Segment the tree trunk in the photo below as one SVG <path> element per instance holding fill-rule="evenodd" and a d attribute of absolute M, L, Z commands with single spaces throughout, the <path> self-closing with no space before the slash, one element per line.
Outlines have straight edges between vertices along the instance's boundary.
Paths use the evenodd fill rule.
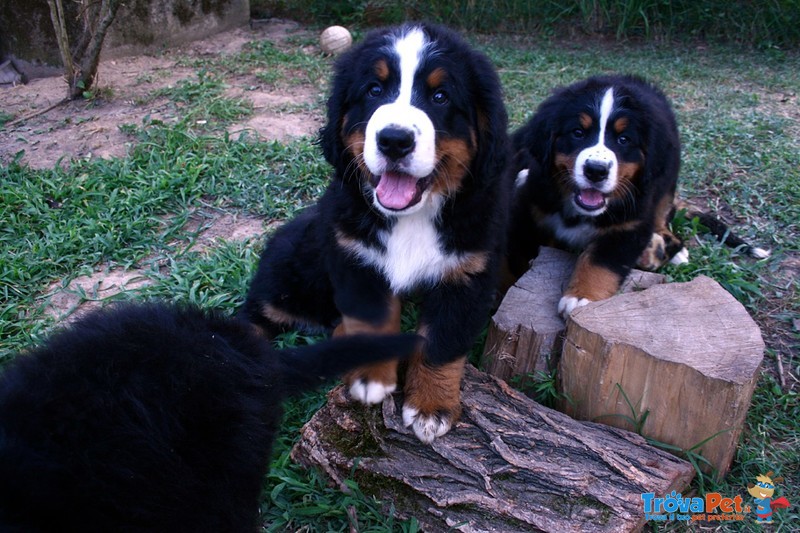
<path fill-rule="evenodd" d="M 81 0 L 85 18 L 83 34 L 78 37 L 78 45 L 73 55 L 66 29 L 62 0 L 48 0 L 53 24 L 65 69 L 65 77 L 68 85 L 67 94 L 67 99 L 76 99 L 82 97 L 94 86 L 103 42 L 107 32 L 121 4 L 121 0 L 100 0 L 99 7 L 90 4 L 91 0 Z"/>

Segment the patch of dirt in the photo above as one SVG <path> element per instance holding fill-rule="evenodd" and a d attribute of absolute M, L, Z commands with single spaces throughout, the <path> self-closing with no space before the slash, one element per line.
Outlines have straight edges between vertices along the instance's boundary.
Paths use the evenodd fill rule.
<path fill-rule="evenodd" d="M 64 288 L 60 282 L 54 283 L 46 290 L 46 294 L 51 294 L 45 308 L 45 313 L 60 322 L 65 321 L 72 322 L 92 310 L 102 307 L 103 302 L 123 292 L 139 289 L 152 283 L 140 270 L 105 269 L 75 278 Z"/>
<path fill-rule="evenodd" d="M 77 277 L 64 287 L 60 281 L 52 284 L 45 291 L 49 298 L 45 308 L 45 313 L 60 322 L 71 322 L 100 307 L 121 293 L 137 290 L 153 282 L 141 269 L 125 269 L 104 267 L 94 273 Z M 256 217 L 226 213 L 220 214 L 199 211 L 191 216 L 185 228 L 189 233 L 198 235 L 189 246 L 187 251 L 202 252 L 210 248 L 220 241 L 242 241 L 261 238 L 265 232 L 263 219 Z"/>
<path fill-rule="evenodd" d="M 214 246 L 219 240 L 228 241 L 242 241 L 261 238 L 265 233 L 264 222 L 262 218 L 244 215 L 225 213 L 216 217 L 213 213 L 200 212 L 193 215 L 188 222 L 185 228 L 189 233 L 199 234 L 187 251 L 203 251 Z"/>
<path fill-rule="evenodd" d="M 235 87 L 225 92 L 226 96 L 233 98 L 246 98 L 252 102 L 254 114 L 243 122 L 238 123 L 228 127 L 228 132 L 235 135 L 243 131 L 253 132 L 257 138 L 269 140 L 287 141 L 293 138 L 307 136 L 315 136 L 324 123 L 323 114 L 319 111 L 289 111 L 285 109 L 296 109 L 306 103 L 312 103 L 319 98 L 318 90 L 307 87 L 301 87 L 293 88 L 291 92 L 274 91 L 269 93 L 256 91 L 245 90 L 240 87 Z"/>
<path fill-rule="evenodd" d="M 34 79 L 29 84 L 0 89 L 0 110 L 16 119 L 0 129 L 0 163 L 8 163 L 19 151 L 25 151 L 20 161 L 36 169 L 52 168 L 60 159 L 124 156 L 134 140 L 118 128 L 123 124 L 140 125 L 146 116 L 167 122 L 178 120 L 175 106 L 164 97 L 154 98 L 154 93 L 161 89 L 175 86 L 180 80 L 195 78 L 197 69 L 183 64 L 181 60 L 239 53 L 248 42 L 266 39 L 279 43 L 304 31 L 297 23 L 275 20 L 234 29 L 167 51 L 157 56 L 145 55 L 103 60 L 98 69 L 97 97 L 93 100 L 59 104 L 67 91 L 62 77 Z M 319 88 L 301 87 L 286 93 L 263 87 L 250 73 L 226 78 L 225 82 L 230 88 L 228 93 L 253 101 L 254 113 L 246 122 L 231 127 L 230 131 L 250 130 L 263 139 L 287 140 L 294 137 L 314 135 L 322 124 L 322 112 L 286 111 L 287 106 L 302 108 L 304 104 L 313 104 L 320 99 Z"/>

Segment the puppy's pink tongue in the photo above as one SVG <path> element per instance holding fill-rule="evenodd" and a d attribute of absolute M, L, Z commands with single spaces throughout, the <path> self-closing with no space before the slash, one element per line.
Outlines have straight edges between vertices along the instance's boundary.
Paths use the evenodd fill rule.
<path fill-rule="evenodd" d="M 417 178 L 406 174 L 387 172 L 382 174 L 376 188 L 376 195 L 379 202 L 385 207 L 389 209 L 402 210 L 411 204 L 415 197 L 417 192 Z"/>
<path fill-rule="evenodd" d="M 602 193 L 594 189 L 584 189 L 579 192 L 578 197 L 579 202 L 586 207 L 591 208 L 597 208 L 601 207 L 604 203 L 604 197 Z"/>

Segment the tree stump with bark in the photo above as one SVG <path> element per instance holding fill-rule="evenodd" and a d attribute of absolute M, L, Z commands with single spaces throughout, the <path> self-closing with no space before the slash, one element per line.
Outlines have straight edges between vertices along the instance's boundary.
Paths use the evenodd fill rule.
<path fill-rule="evenodd" d="M 576 309 L 571 315 L 558 371 L 561 389 L 572 401 L 562 403 L 563 411 L 576 418 L 601 422 L 636 431 L 651 439 L 700 454 L 717 470 L 720 478 L 725 475 L 733 458 L 763 358 L 764 344 L 758 327 L 741 304 L 712 279 L 701 276 L 690 282 L 658 285 L 641 292 L 620 295 Z"/>
<path fill-rule="evenodd" d="M 532 262 L 531 267 L 509 290 L 491 321 L 485 346 L 482 366 L 489 373 L 506 381 L 518 375 L 521 387 L 529 376 L 538 372 L 549 372 L 556 368 L 561 351 L 566 323 L 557 311 L 557 306 L 574 268 L 576 256 L 565 251 L 544 247 Z M 665 282 L 665 275 L 633 269 L 621 289 L 621 293 L 638 291 Z"/>
<path fill-rule="evenodd" d="M 392 502 L 402 517 L 415 517 L 424 531 L 501 531 L 506 533 L 540 531 L 635 531 L 645 523 L 641 494 L 650 492 L 660 495 L 685 489 L 693 476 L 693 468 L 686 462 L 646 444 L 643 438 L 630 432 L 598 424 L 577 421 L 538 404 L 497 379 L 468 366 L 462 387 L 463 416 L 453 429 L 430 445 L 421 444 L 409 429 L 403 427 L 399 398 L 388 398 L 379 409 L 352 403 L 341 385 L 330 392 L 329 401 L 303 428 L 301 438 L 292 452 L 292 458 L 304 465 L 318 467 L 346 492 L 345 480 L 353 477 L 364 492 Z"/>

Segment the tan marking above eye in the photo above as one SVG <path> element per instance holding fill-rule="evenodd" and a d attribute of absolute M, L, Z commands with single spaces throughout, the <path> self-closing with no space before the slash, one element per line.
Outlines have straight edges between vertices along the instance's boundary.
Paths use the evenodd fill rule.
<path fill-rule="evenodd" d="M 426 82 L 429 87 L 433 89 L 438 87 L 447 79 L 448 75 L 446 70 L 441 67 L 437 67 L 427 76 Z"/>
<path fill-rule="evenodd" d="M 582 128 L 587 130 L 591 128 L 593 121 L 592 117 L 586 113 L 579 113 L 579 122 Z"/>
<path fill-rule="evenodd" d="M 376 75 L 380 81 L 385 81 L 389 76 L 390 70 L 388 64 L 385 59 L 380 59 L 375 63 L 374 67 L 374 71 Z"/>
<path fill-rule="evenodd" d="M 613 125 L 614 131 L 618 134 L 622 133 L 629 125 L 629 119 L 625 117 L 621 117 L 615 121 Z"/>

